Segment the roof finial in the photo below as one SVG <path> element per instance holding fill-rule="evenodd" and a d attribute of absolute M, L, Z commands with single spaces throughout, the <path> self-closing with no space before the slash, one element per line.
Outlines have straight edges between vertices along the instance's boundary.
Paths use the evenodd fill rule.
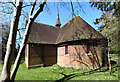
<path fill-rule="evenodd" d="M 79 12 L 77 10 L 77 16 L 80 16 Z"/>
<path fill-rule="evenodd" d="M 60 28 L 61 25 L 59 17 L 59 10 L 57 13 L 57 18 L 56 25 L 55 26 Z"/>

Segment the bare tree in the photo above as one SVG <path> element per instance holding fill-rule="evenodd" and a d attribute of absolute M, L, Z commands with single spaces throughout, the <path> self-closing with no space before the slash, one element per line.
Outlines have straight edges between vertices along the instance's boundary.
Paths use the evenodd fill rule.
<path fill-rule="evenodd" d="M 15 45 L 17 31 L 19 20 L 20 15 L 21 13 L 23 1 L 21 0 L 17 0 L 15 5 L 13 17 L 11 24 L 10 32 L 9 37 L 7 44 L 7 49 L 4 62 L 4 66 L 1 74 L 1 81 L 12 80 L 14 80 L 15 76 L 19 66 L 22 56 L 23 52 L 25 48 L 26 43 L 28 38 L 30 28 L 33 22 L 39 14 L 39 13 L 43 11 L 44 6 L 46 2 L 46 0 L 43 0 L 43 3 L 42 1 L 39 7 L 38 7 L 34 14 L 33 15 L 33 11 L 34 9 L 36 4 L 36 0 L 35 1 L 30 12 L 29 18 L 26 28 L 22 43 L 17 56 L 13 69 L 11 73 L 10 75 L 10 73 L 11 65 L 13 57 Z"/>
<path fill-rule="evenodd" d="M 20 62 L 21 61 L 23 52 L 25 49 L 26 44 L 28 37 L 30 29 L 31 26 L 33 22 L 39 14 L 39 13 L 43 11 L 44 6 L 46 2 L 46 0 L 43 0 L 43 1 L 35 12 L 33 15 L 33 13 L 34 7 L 35 9 L 36 1 L 35 1 L 33 6 L 32 7 L 32 8 L 30 12 L 29 18 L 26 28 L 25 32 L 22 43 L 17 56 L 15 63 L 13 67 L 13 69 L 11 73 L 11 78 L 10 76 L 11 80 L 14 80 L 15 76 L 19 66 Z"/>
<path fill-rule="evenodd" d="M 17 31 L 19 20 L 19 19 L 21 12 L 22 6 L 21 8 L 22 4 L 22 1 L 21 0 L 17 0 L 16 5 L 15 3 L 16 7 L 14 9 L 13 19 L 12 19 L 10 31 L 8 40 L 7 44 L 7 48 L 5 57 L 3 69 L 1 75 L 1 80 L 6 81 L 6 80 L 10 80 L 10 70 L 13 57 L 15 46 L 16 37 Z"/>

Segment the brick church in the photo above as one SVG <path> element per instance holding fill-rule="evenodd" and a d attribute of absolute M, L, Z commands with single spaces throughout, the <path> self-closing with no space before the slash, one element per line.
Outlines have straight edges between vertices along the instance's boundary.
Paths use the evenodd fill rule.
<path fill-rule="evenodd" d="M 52 26 L 35 22 L 32 24 L 29 36 L 26 47 L 25 52 L 25 62 L 28 69 L 31 68 L 41 67 L 46 66 L 51 66 L 55 64 L 66 67 L 70 67 L 86 69 L 87 68 L 92 69 L 106 66 L 107 64 L 107 49 L 106 51 L 107 43 L 107 39 L 101 34 L 92 27 L 85 21 L 79 16 L 77 16 L 72 19 L 64 25 L 62 27 L 61 25 L 59 17 L 59 13 L 57 14 L 57 18 L 56 25 L 54 26 Z"/>

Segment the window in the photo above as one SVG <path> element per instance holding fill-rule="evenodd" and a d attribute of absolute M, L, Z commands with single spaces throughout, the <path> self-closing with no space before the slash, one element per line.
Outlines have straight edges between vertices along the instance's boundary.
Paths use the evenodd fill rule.
<path fill-rule="evenodd" d="M 65 55 L 68 56 L 68 46 L 65 46 Z"/>
<path fill-rule="evenodd" d="M 90 53 L 90 44 L 87 44 L 87 54 Z"/>

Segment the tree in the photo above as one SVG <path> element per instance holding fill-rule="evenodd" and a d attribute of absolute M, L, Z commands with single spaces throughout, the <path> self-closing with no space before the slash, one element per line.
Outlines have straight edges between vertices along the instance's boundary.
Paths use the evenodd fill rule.
<path fill-rule="evenodd" d="M 97 19 L 96 20 L 95 24 L 97 24 L 101 22 L 104 24 L 102 26 L 98 28 L 103 35 L 107 35 L 108 43 L 108 57 L 109 67 L 110 75 L 112 71 L 111 67 L 110 58 L 109 52 L 110 50 L 119 52 L 119 44 L 120 46 L 119 42 L 119 38 L 120 30 L 119 26 L 120 14 L 120 1 L 116 2 L 90 2 L 92 8 L 93 7 L 97 7 L 95 8 L 102 10 L 100 11 L 105 11 L 103 12 L 108 14 L 103 14 L 101 18 Z"/>
<path fill-rule="evenodd" d="M 2 55 L 2 29 L 0 27 L 0 55 L 1 53 Z M 1 58 L 0 60 L 0 64 L 1 62 Z M 0 56 L 0 59 L 1 57 L 2 59 L 1 55 Z"/>
<path fill-rule="evenodd" d="M 21 11 L 22 7 L 21 9 L 22 3 L 20 0 L 16 2 L 16 8 L 14 8 L 14 12 L 13 17 L 11 24 L 11 26 L 9 36 L 7 44 L 7 48 L 5 57 L 3 69 L 1 75 L 1 80 L 4 80 L 5 81 L 10 79 L 10 70 L 13 57 L 15 46 L 16 37 L 17 29 L 19 21 L 19 19 Z"/>
<path fill-rule="evenodd" d="M 118 53 L 117 48 L 118 43 L 119 45 L 118 41 L 118 37 L 117 39 L 119 27 L 118 25 L 120 21 L 119 20 L 117 17 L 110 15 L 112 14 L 107 13 L 105 14 L 104 14 L 100 17 L 102 18 L 96 19 L 95 25 L 96 24 L 101 23 L 103 23 L 103 25 L 99 27 L 98 26 L 98 30 L 104 35 L 107 34 L 107 39 L 108 37 L 111 41 L 110 44 L 111 52 L 114 53 L 112 52 L 117 53 Z"/>
<path fill-rule="evenodd" d="M 119 53 L 119 51 L 117 49 L 119 44 L 118 39 L 120 39 L 116 36 L 118 36 L 119 26 L 118 25 L 120 21 L 119 20 L 117 17 L 110 15 L 112 14 L 107 13 L 105 14 L 104 14 L 100 17 L 102 18 L 96 19 L 95 25 L 96 24 L 101 23 L 102 21 L 103 25 L 97 29 L 103 34 L 103 35 L 107 37 L 108 41 L 108 57 L 109 65 L 110 75 L 112 72 L 111 63 L 110 62 L 111 60 L 110 55 L 109 51 L 110 53 L 110 51 L 116 53 L 114 52 Z"/>
<path fill-rule="evenodd" d="M 92 8 L 93 6 L 96 7 L 98 9 L 102 10 L 100 11 L 113 12 L 113 15 L 117 17 L 119 17 L 120 15 L 120 1 L 116 2 L 100 2 L 96 1 L 98 2 L 90 2 Z"/>
<path fill-rule="evenodd" d="M 35 12 L 33 15 L 33 13 L 34 7 L 35 9 L 36 1 L 34 3 L 32 8 L 31 9 L 28 22 L 26 26 L 26 28 L 25 32 L 21 46 L 16 59 L 15 63 L 13 67 L 13 69 L 11 73 L 11 78 L 10 76 L 11 80 L 14 80 L 15 76 L 19 66 L 20 62 L 22 58 L 22 55 L 25 49 L 26 44 L 28 37 L 30 29 L 31 26 L 34 21 L 39 14 L 39 13 L 43 11 L 44 5 L 46 4 L 46 0 L 43 0 L 43 1 Z"/>
<path fill-rule="evenodd" d="M 97 21 L 94 23 L 98 24 L 100 22 L 105 22 L 103 23 L 105 24 L 98 28 L 100 29 L 97 29 L 101 31 L 103 29 L 105 30 L 101 32 L 103 33 L 103 34 L 108 31 L 109 31 L 108 34 L 109 37 L 112 38 L 111 43 L 110 41 L 111 52 L 118 53 L 120 52 L 119 40 L 120 28 L 120 23 L 119 25 L 120 19 L 120 1 L 116 2 L 112 1 L 114 2 L 90 2 L 92 8 L 93 7 L 97 7 L 95 8 L 102 10 L 100 11 L 104 11 L 104 13 L 107 13 L 105 17 L 105 14 L 102 14 L 104 15 L 100 18 L 95 20 Z M 104 28 L 105 25 L 109 25 L 107 26 Z M 109 16 L 110 14 L 113 16 Z M 108 28 L 111 27 L 113 28 Z M 109 15 L 108 14 L 109 12 Z M 106 21 L 103 21 L 104 20 Z"/>
<path fill-rule="evenodd" d="M 5 54 L 6 50 L 6 48 L 8 37 L 10 31 L 10 27 L 9 23 L 3 23 L 5 24 L 1 24 L 0 26 L 2 30 L 2 36 L 1 34 L 2 40 L 2 45 L 1 43 L 2 47 L 1 46 L 2 53 L 2 61 L 4 61 Z M 15 50 L 14 59 L 15 59 L 17 51 L 17 47 L 15 45 Z"/>
<path fill-rule="evenodd" d="M 34 14 L 33 15 L 33 11 L 34 9 L 36 4 L 36 0 L 35 1 L 30 13 L 28 22 L 26 28 L 25 34 L 23 39 L 22 44 L 18 53 L 17 58 L 16 60 L 12 71 L 10 75 L 11 62 L 13 57 L 14 56 L 12 56 L 14 52 L 15 44 L 17 29 L 19 21 L 20 13 L 21 15 L 22 4 L 23 4 L 22 0 L 17 0 L 16 4 L 15 5 L 13 17 L 11 24 L 11 27 L 9 37 L 7 44 L 7 49 L 5 57 L 4 65 L 1 75 L 1 81 L 12 80 L 14 80 L 15 76 L 19 66 L 23 51 L 24 51 L 26 42 L 27 42 L 27 40 L 30 28 L 33 22 L 39 14 L 39 13 L 43 11 L 43 8 L 46 2 L 46 0 L 43 0 L 43 1 L 38 8 Z"/>
<path fill-rule="evenodd" d="M 9 33 L 9 26 L 7 25 L 1 25 L 2 29 L 2 61 L 4 61 L 5 54 L 6 50 L 6 46 Z"/>

